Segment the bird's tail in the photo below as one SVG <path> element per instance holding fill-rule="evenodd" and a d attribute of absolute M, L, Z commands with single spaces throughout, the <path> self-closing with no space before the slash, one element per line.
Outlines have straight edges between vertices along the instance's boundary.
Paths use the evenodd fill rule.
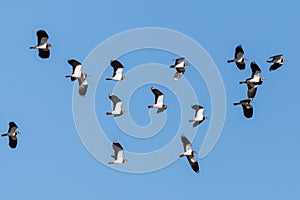
<path fill-rule="evenodd" d="M 192 119 L 187 122 L 193 122 L 195 120 Z"/>
<path fill-rule="evenodd" d="M 32 49 L 36 49 L 38 47 L 34 46 L 32 46 L 28 48 Z"/>
<path fill-rule="evenodd" d="M 184 155 L 182 152 L 180 155 L 179 153 L 179 157 L 183 157 Z"/>
<path fill-rule="evenodd" d="M 2 137 L 9 135 L 7 133 L 5 134 L 1 134 Z"/>
<path fill-rule="evenodd" d="M 112 115 L 112 112 L 106 112 L 106 115 Z"/>
<path fill-rule="evenodd" d="M 228 63 L 234 62 L 234 60 L 227 60 L 227 64 Z"/>
<path fill-rule="evenodd" d="M 108 162 L 108 164 L 114 164 L 114 162 Z"/>
<path fill-rule="evenodd" d="M 232 104 L 235 106 L 241 104 L 238 102 Z"/>
<path fill-rule="evenodd" d="M 240 81 L 239 84 L 241 84 L 248 83 L 246 81 Z"/>
<path fill-rule="evenodd" d="M 148 108 L 154 108 L 154 106 L 153 105 L 149 105 Z"/>
<path fill-rule="evenodd" d="M 106 78 L 106 80 L 114 80 L 111 78 Z"/>
<path fill-rule="evenodd" d="M 168 68 L 175 68 L 175 65 L 172 65 Z"/>

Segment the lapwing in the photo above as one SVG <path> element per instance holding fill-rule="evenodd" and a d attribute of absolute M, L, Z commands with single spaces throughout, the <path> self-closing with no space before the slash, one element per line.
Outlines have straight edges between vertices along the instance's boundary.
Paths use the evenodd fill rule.
<path fill-rule="evenodd" d="M 21 133 L 20 132 L 15 130 L 18 128 L 18 127 L 15 122 L 9 122 L 9 128 L 7 133 L 1 135 L 2 137 L 7 136 L 9 137 L 9 144 L 10 148 L 14 149 L 15 147 L 16 149 L 17 145 L 18 140 L 17 135 Z"/>
<path fill-rule="evenodd" d="M 173 79 L 176 80 L 180 79 L 182 77 L 186 70 L 185 71 L 185 66 L 188 66 L 188 63 L 184 62 L 184 59 L 186 59 L 182 57 L 180 58 L 179 58 L 175 60 L 175 64 L 170 66 L 170 68 L 174 68 L 176 69 L 176 73 L 174 75 Z"/>
<path fill-rule="evenodd" d="M 197 126 L 202 122 L 207 119 L 208 119 L 208 117 L 203 115 L 204 109 L 205 108 L 199 105 L 195 105 L 195 104 L 191 106 L 193 110 L 194 108 L 195 112 L 195 116 L 194 118 L 189 120 L 189 122 L 194 122 L 193 127 L 196 127 Z"/>
<path fill-rule="evenodd" d="M 39 53 L 40 54 L 38 54 L 40 58 L 45 59 L 50 57 L 50 52 L 49 48 L 53 46 L 47 42 L 49 38 L 49 37 L 45 30 L 40 30 L 36 32 L 37 38 L 37 43 L 39 43 L 35 46 L 30 47 L 30 49 L 38 49 Z"/>
<path fill-rule="evenodd" d="M 67 62 L 71 65 L 73 70 L 72 69 L 72 74 L 64 76 L 67 78 L 70 78 L 72 82 L 73 81 L 74 81 L 82 76 L 81 75 L 82 64 L 78 61 L 74 59 L 68 59 L 69 60 Z"/>
<path fill-rule="evenodd" d="M 272 56 L 266 61 L 269 63 L 274 63 L 269 69 L 269 71 L 273 71 L 277 69 L 282 66 L 285 61 L 286 63 L 286 59 L 281 57 L 284 55 L 280 54 L 278 55 Z"/>
<path fill-rule="evenodd" d="M 119 81 L 125 79 L 126 77 L 122 74 L 124 70 L 124 66 L 117 60 L 113 59 L 110 62 L 110 64 L 113 68 L 114 69 L 113 76 L 110 78 L 106 78 L 106 80 L 112 80 Z"/>
<path fill-rule="evenodd" d="M 252 74 L 251 78 L 249 78 L 245 80 L 240 82 L 240 84 L 248 84 L 261 85 L 263 83 L 264 79 L 263 77 L 260 77 L 261 73 L 261 69 L 259 67 L 256 63 L 256 62 L 252 61 L 250 66 L 252 71 Z"/>
<path fill-rule="evenodd" d="M 238 68 L 238 69 L 243 70 L 244 70 L 246 66 L 245 61 L 248 61 L 246 60 L 248 59 L 243 57 L 244 53 L 244 51 L 242 47 L 242 45 L 238 45 L 235 49 L 234 59 L 230 60 L 227 61 L 227 63 L 235 62 L 235 63 Z"/>
<path fill-rule="evenodd" d="M 151 90 L 155 96 L 155 104 L 147 106 L 149 107 L 147 108 L 158 108 L 157 113 L 160 113 L 167 109 L 168 105 L 163 103 L 164 98 L 164 94 L 160 91 L 157 89 L 153 87 L 151 87 Z"/>
<path fill-rule="evenodd" d="M 238 105 L 242 105 L 244 116 L 247 118 L 251 118 L 253 115 L 253 106 L 251 105 L 252 101 L 251 99 L 245 99 L 247 100 L 242 100 L 239 102 L 237 102 L 233 104 L 234 106 Z"/>
<path fill-rule="evenodd" d="M 188 160 L 191 167 L 194 171 L 194 172 L 199 173 L 199 167 L 197 159 L 194 156 L 194 154 L 198 153 L 194 150 L 192 150 L 192 145 L 189 140 L 188 140 L 184 134 L 181 135 L 181 140 L 183 144 L 184 150 L 185 151 L 178 156 L 181 157 L 186 156 L 187 160 Z"/>
<path fill-rule="evenodd" d="M 113 103 L 113 111 L 109 112 L 106 112 L 106 115 L 114 115 L 114 117 L 120 116 L 125 113 L 125 112 L 126 111 L 121 109 L 122 103 L 121 99 L 116 96 L 112 94 L 109 94 L 109 98 Z"/>
<path fill-rule="evenodd" d="M 250 100 L 254 100 L 253 99 L 255 96 L 257 92 L 258 85 L 251 83 L 249 84 L 247 84 L 248 89 L 247 94 L 247 95 Z"/>
<path fill-rule="evenodd" d="M 122 164 L 126 162 L 128 162 L 128 160 L 124 158 L 123 157 L 124 152 L 123 148 L 119 142 L 115 140 L 114 140 L 112 144 L 112 147 L 114 151 L 114 155 L 111 155 L 111 157 L 115 159 L 114 161 L 110 162 L 107 163 L 109 164 Z"/>

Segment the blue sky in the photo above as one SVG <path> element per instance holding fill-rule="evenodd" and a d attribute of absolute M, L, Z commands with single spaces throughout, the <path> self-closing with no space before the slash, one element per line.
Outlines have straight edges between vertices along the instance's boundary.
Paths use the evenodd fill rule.
<path fill-rule="evenodd" d="M 44 5 L 39 1 L 7 1 L 1 5 L 0 14 L 2 21 L 1 41 L 2 75 L 2 90 L 0 124 L 2 132 L 7 131 L 9 121 L 16 121 L 21 132 L 17 149 L 13 150 L 9 149 L 6 138 L 1 138 L 0 144 L 1 180 L 1 199 L 94 199 L 105 198 L 158 199 L 192 197 L 207 199 L 297 199 L 300 175 L 299 171 L 300 163 L 298 157 L 300 137 L 297 130 L 299 121 L 297 101 L 299 95 L 295 84 L 300 72 L 297 61 L 300 31 L 294 23 L 299 17 L 299 2 L 293 0 L 281 1 L 251 1 L 245 2 L 230 0 L 222 2 L 218 1 L 160 1 L 154 0 L 150 2 L 132 1 L 92 1 L 81 3 L 70 1 L 52 1 Z M 155 172 L 144 174 L 129 174 L 110 169 L 95 159 L 85 148 L 78 135 L 73 118 L 72 107 L 73 83 L 63 77 L 71 72 L 71 67 L 66 62 L 68 58 L 75 58 L 82 62 L 97 45 L 114 34 L 130 29 L 150 26 L 168 28 L 184 33 L 195 40 L 205 48 L 215 62 L 222 76 L 226 91 L 227 111 L 225 124 L 219 141 L 211 153 L 205 158 L 199 161 L 201 168 L 201 174 L 193 173 L 185 159 L 178 160 L 168 167 Z M 176 116 L 169 115 L 165 130 L 165 136 L 161 134 L 150 140 L 138 141 L 119 132 L 114 126 L 113 120 L 103 115 L 111 108 L 107 95 L 113 87 L 113 83 L 100 82 L 96 95 L 96 112 L 99 120 L 105 119 L 103 127 L 114 132 L 109 138 L 119 137 L 121 143 L 132 151 L 142 152 L 154 150 L 165 145 L 174 135 L 172 123 L 178 120 Z M 258 63 L 266 80 L 260 88 L 254 102 L 254 117 L 250 120 L 243 118 L 241 107 L 233 107 L 231 103 L 246 98 L 246 86 L 238 85 L 239 81 L 249 77 L 251 73 L 249 67 L 244 71 L 238 71 L 234 64 L 227 64 L 225 60 L 232 58 L 235 46 L 242 43 L 249 64 L 253 59 Z M 144 53 L 138 52 L 121 56 L 122 60 L 127 67 L 154 61 L 168 66 L 175 55 L 154 51 Z M 36 43 L 35 31 L 45 29 L 50 37 L 49 42 L 53 44 L 50 60 L 42 60 L 37 56 L 37 52 L 28 48 Z M 198 82 L 201 89 L 201 102 L 206 108 L 206 114 L 210 117 L 210 103 L 209 94 L 203 80 L 188 72 L 184 75 L 192 82 Z M 268 72 L 269 65 L 265 62 L 268 57 L 281 52 L 288 60 L 281 69 L 272 73 Z M 153 97 L 149 89 L 151 85 L 146 85 L 135 93 L 138 105 L 142 110 L 145 102 L 140 101 L 144 97 L 150 100 L 145 105 L 153 102 Z M 200 147 L 209 124 L 208 120 L 200 126 L 193 145 L 197 151 Z M 149 124 L 149 118 L 144 115 L 133 114 L 132 118 L 140 125 Z M 169 97 L 168 102 L 175 107 L 177 103 L 172 97 L 171 91 L 165 90 Z M 109 67 L 105 72 L 105 77 L 112 75 Z"/>

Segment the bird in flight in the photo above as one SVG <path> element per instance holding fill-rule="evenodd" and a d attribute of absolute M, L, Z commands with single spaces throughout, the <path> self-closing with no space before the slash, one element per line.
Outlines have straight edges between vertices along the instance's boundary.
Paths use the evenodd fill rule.
<path fill-rule="evenodd" d="M 247 118 L 252 118 L 253 114 L 253 106 L 251 105 L 252 101 L 251 99 L 245 99 L 247 100 L 242 100 L 233 104 L 234 106 L 238 105 L 242 105 L 244 116 Z"/>
<path fill-rule="evenodd" d="M 126 111 L 121 109 L 122 103 L 121 99 L 116 96 L 112 94 L 109 94 L 109 98 L 113 103 L 113 111 L 109 112 L 106 112 L 106 115 L 114 115 L 114 117 L 120 116 L 125 113 L 125 112 Z"/>
<path fill-rule="evenodd" d="M 238 45 L 235 49 L 234 59 L 230 60 L 227 61 L 227 63 L 235 62 L 235 63 L 238 68 L 238 69 L 243 70 L 245 69 L 246 65 L 245 66 L 245 61 L 248 61 L 246 60 L 248 59 L 243 57 L 244 53 L 244 51 L 242 47 L 242 45 Z"/>
<path fill-rule="evenodd" d="M 158 108 L 157 113 L 160 113 L 167 109 L 168 105 L 163 103 L 164 98 L 164 94 L 160 91 L 157 89 L 153 87 L 151 87 L 151 90 L 155 96 L 155 103 L 153 105 L 149 105 L 148 108 Z"/>
<path fill-rule="evenodd" d="M 185 67 L 188 66 L 188 63 L 184 62 L 184 59 L 186 58 L 180 57 L 182 58 L 178 58 L 175 60 L 175 64 L 170 66 L 169 68 L 174 68 L 176 69 L 176 73 L 174 75 L 173 79 L 176 80 L 180 79 L 182 77 L 186 70 Z"/>
<path fill-rule="evenodd" d="M 18 140 L 17 135 L 21 133 L 20 132 L 15 130 L 18 128 L 18 127 L 15 122 L 9 122 L 9 128 L 7 133 L 1 135 L 2 137 L 7 136 L 8 136 L 9 140 L 9 144 L 10 148 L 14 149 L 15 148 L 17 147 Z"/>
<path fill-rule="evenodd" d="M 194 108 L 195 112 L 195 116 L 194 118 L 189 120 L 189 122 L 194 122 L 193 127 L 196 127 L 197 126 L 202 122 L 207 119 L 208 119 L 208 117 L 203 115 L 204 109 L 205 108 L 199 105 L 195 105 L 195 104 L 191 106 L 193 110 Z"/>
<path fill-rule="evenodd" d="M 240 82 L 240 84 L 248 84 L 261 85 L 263 83 L 264 79 L 263 77 L 260 77 L 261 73 L 261 69 L 259 67 L 256 63 L 256 62 L 252 61 L 250 66 L 252 71 L 252 74 L 251 78 L 249 78 L 245 80 Z"/>
<path fill-rule="evenodd" d="M 30 49 L 38 49 L 39 53 L 40 54 L 38 54 L 40 58 L 45 59 L 50 57 L 50 52 L 49 48 L 53 46 L 52 45 L 48 43 L 49 36 L 48 35 L 45 30 L 38 30 L 36 34 L 37 36 L 37 45 L 30 47 Z"/>
<path fill-rule="evenodd" d="M 281 54 L 273 56 L 272 56 L 266 61 L 269 63 L 274 63 L 270 66 L 269 71 L 273 71 L 276 70 L 283 65 L 283 63 L 287 61 L 285 58 L 282 58 L 283 55 Z"/>
<path fill-rule="evenodd" d="M 85 96 L 87 92 L 88 86 L 88 84 L 87 77 L 91 75 L 90 74 L 82 72 L 81 70 L 82 68 L 82 64 L 78 61 L 74 59 L 68 59 L 68 61 L 67 61 L 72 67 L 72 74 L 67 75 L 64 77 L 69 78 L 73 81 L 78 80 L 79 86 L 79 87 L 78 91 L 80 96 Z"/>
<path fill-rule="evenodd" d="M 112 80 L 119 81 L 125 79 L 126 77 L 122 74 L 124 70 L 124 66 L 117 60 L 113 59 L 110 61 L 110 65 L 113 67 L 114 73 L 113 71 L 113 76 L 110 78 L 106 78 L 106 80 Z"/>
<path fill-rule="evenodd" d="M 122 164 L 126 162 L 128 162 L 128 160 L 123 157 L 124 152 L 123 148 L 119 142 L 115 140 L 114 140 L 112 144 L 112 147 L 114 151 L 114 154 L 110 156 L 115 159 L 113 160 L 115 161 L 109 162 L 107 163 L 109 164 Z"/>
<path fill-rule="evenodd" d="M 188 140 L 184 134 L 181 135 L 181 140 L 183 144 L 184 150 L 185 151 L 178 156 L 181 157 L 186 156 L 187 160 L 188 160 L 191 167 L 194 171 L 194 172 L 199 173 L 199 167 L 197 159 L 194 156 L 194 154 L 198 153 L 194 150 L 192 150 L 192 145 L 190 141 Z"/>

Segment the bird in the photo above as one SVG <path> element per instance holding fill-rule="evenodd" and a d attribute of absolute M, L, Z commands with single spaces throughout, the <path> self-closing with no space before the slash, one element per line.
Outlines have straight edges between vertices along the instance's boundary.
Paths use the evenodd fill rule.
<path fill-rule="evenodd" d="M 233 104 L 234 106 L 238 105 L 242 105 L 244 116 L 247 118 L 252 118 L 253 114 L 253 106 L 251 105 L 252 101 L 251 99 L 244 99 L 246 100 L 242 100 Z"/>
<path fill-rule="evenodd" d="M 118 81 L 122 80 L 126 78 L 127 77 L 122 74 L 124 70 L 124 66 L 117 60 L 113 59 L 110 62 L 110 64 L 113 68 L 114 69 L 113 76 L 110 78 L 106 78 L 106 80 L 113 80 Z"/>
<path fill-rule="evenodd" d="M 195 116 L 194 118 L 189 120 L 189 122 L 194 122 L 193 127 L 196 127 L 197 126 L 202 122 L 207 119 L 208 119 L 208 117 L 203 115 L 204 109 L 205 108 L 199 105 L 194 104 L 194 105 L 191 106 L 191 108 L 195 110 Z"/>
<path fill-rule="evenodd" d="M 15 130 L 18 128 L 18 127 L 15 122 L 9 122 L 9 128 L 7 133 L 1 135 L 2 137 L 7 136 L 9 137 L 9 144 L 10 148 L 14 149 L 15 147 L 16 149 L 17 145 L 18 140 L 17 135 L 21 133 L 20 132 Z"/>
<path fill-rule="evenodd" d="M 235 63 L 238 68 L 238 69 L 243 70 L 244 70 L 246 66 L 245 61 L 248 61 L 246 60 L 248 59 L 243 57 L 244 53 L 244 51 L 242 47 L 242 45 L 238 45 L 235 49 L 234 59 L 230 60 L 227 61 L 227 63 L 235 62 Z"/>
<path fill-rule="evenodd" d="M 50 52 L 49 48 L 53 45 L 47 42 L 49 38 L 49 37 L 45 30 L 39 30 L 36 32 L 37 38 L 37 42 L 38 44 L 34 46 L 31 46 L 30 49 L 38 49 L 39 53 L 40 54 L 38 54 L 40 58 L 45 59 L 50 57 Z"/>
<path fill-rule="evenodd" d="M 168 105 L 163 103 L 164 98 L 164 94 L 160 91 L 157 89 L 153 87 L 151 87 L 151 90 L 155 96 L 155 104 L 147 106 L 149 107 L 147 108 L 158 108 L 157 113 L 160 113 L 167 109 Z"/>
<path fill-rule="evenodd" d="M 110 162 L 107 163 L 109 164 L 122 164 L 126 162 L 128 162 L 128 160 L 124 158 L 123 157 L 124 152 L 123 148 L 120 143 L 116 140 L 114 140 L 112 144 L 113 149 L 115 154 L 110 156 L 115 159 L 114 161 Z"/>
<path fill-rule="evenodd" d="M 181 135 L 181 140 L 183 144 L 184 150 L 184 152 L 180 154 L 179 153 L 179 157 L 181 157 L 186 156 L 187 160 L 188 160 L 191 167 L 194 171 L 194 172 L 199 173 L 199 167 L 197 159 L 194 156 L 194 154 L 198 153 L 194 150 L 192 150 L 192 145 L 189 140 L 188 140 L 184 134 Z"/>
<path fill-rule="evenodd" d="M 67 78 L 70 78 L 72 82 L 73 81 L 74 81 L 82 76 L 81 75 L 82 64 L 78 61 L 74 59 L 68 59 L 67 63 L 68 62 L 71 65 L 73 69 L 72 74 L 64 76 Z"/>
<path fill-rule="evenodd" d="M 252 71 L 252 75 L 251 78 L 249 78 L 243 81 L 240 81 L 240 84 L 248 84 L 261 85 L 263 83 L 264 79 L 263 77 L 260 77 L 261 73 L 261 69 L 259 67 L 256 63 L 257 62 L 253 61 L 250 66 Z"/>
<path fill-rule="evenodd" d="M 270 66 L 269 71 L 271 72 L 275 70 L 276 70 L 283 65 L 283 63 L 287 61 L 284 57 L 283 59 L 282 56 L 284 55 L 280 54 L 278 55 L 277 55 L 269 57 L 270 58 L 266 61 L 269 63 L 274 63 Z"/>
<path fill-rule="evenodd" d="M 174 68 L 176 69 L 176 73 L 174 75 L 173 79 L 176 80 L 180 79 L 182 77 L 186 70 L 185 71 L 185 66 L 188 66 L 189 64 L 185 62 L 184 63 L 184 59 L 186 58 L 183 57 L 175 59 L 175 64 L 170 66 L 169 68 Z"/>
<path fill-rule="evenodd" d="M 114 115 L 114 117 L 120 116 L 126 112 L 126 111 L 121 109 L 122 103 L 121 99 L 116 96 L 112 94 L 109 94 L 109 98 L 113 103 L 113 111 L 109 112 L 106 112 L 106 115 Z"/>
<path fill-rule="evenodd" d="M 91 75 L 87 73 L 81 73 L 81 75 L 78 79 L 79 87 L 78 91 L 80 96 L 85 96 L 87 92 L 88 86 L 88 84 L 87 77 Z"/>

